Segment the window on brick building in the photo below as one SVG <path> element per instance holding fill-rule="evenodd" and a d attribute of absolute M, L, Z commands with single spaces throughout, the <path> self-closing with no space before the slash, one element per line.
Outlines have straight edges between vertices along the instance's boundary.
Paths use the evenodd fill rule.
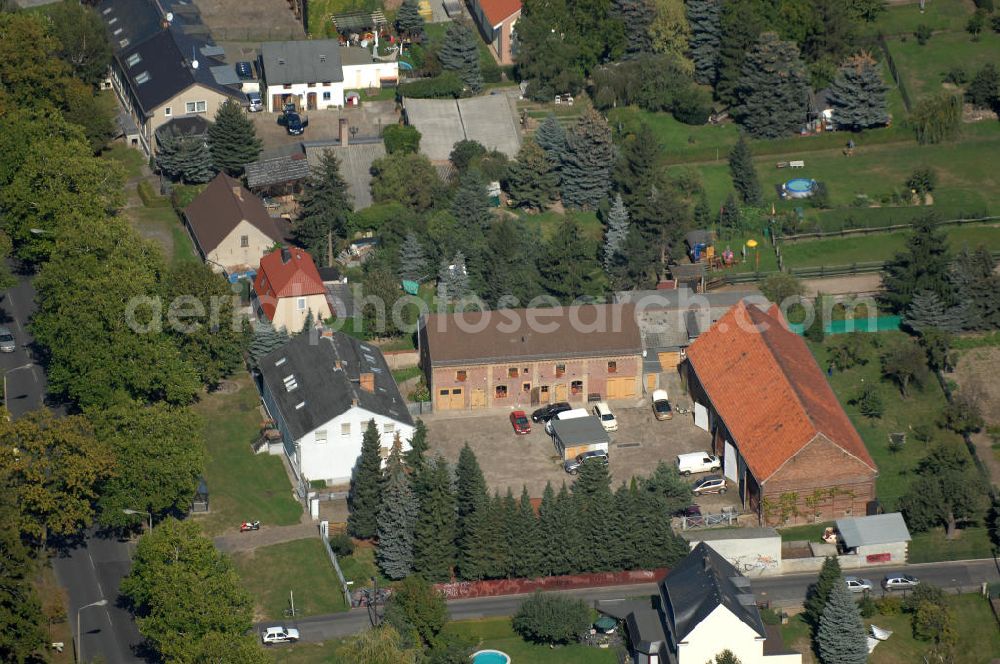
<path fill-rule="evenodd" d="M 582 393 L 583 389 L 583 381 L 579 380 L 571 381 L 571 393 L 575 395 Z"/>
<path fill-rule="evenodd" d="M 495 389 L 495 398 L 500 399 L 506 398 L 508 395 L 508 389 L 506 385 L 498 385 Z"/>
<path fill-rule="evenodd" d="M 565 364 L 555 364 L 555 374 L 556 378 L 564 376 L 566 372 L 566 368 Z"/>
<path fill-rule="evenodd" d="M 508 370 L 508 377 L 513 378 L 517 378 L 519 375 L 518 368 L 516 367 L 509 367 Z"/>
<path fill-rule="evenodd" d="M 456 381 L 463 382 L 467 380 L 467 370 L 457 370 L 456 373 Z"/>
<path fill-rule="evenodd" d="M 616 373 L 617 371 L 617 362 L 615 361 L 609 361 L 607 364 L 607 369 L 608 373 Z"/>

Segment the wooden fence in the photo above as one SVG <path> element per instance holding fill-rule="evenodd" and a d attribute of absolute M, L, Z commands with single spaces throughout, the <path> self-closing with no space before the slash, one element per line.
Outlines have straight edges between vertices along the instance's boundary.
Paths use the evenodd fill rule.
<path fill-rule="evenodd" d="M 896 232 L 912 229 L 912 223 L 872 227 L 864 227 L 848 229 L 844 229 L 837 231 L 822 231 L 789 235 L 775 235 L 775 243 L 793 243 L 810 240 L 839 238 Z M 993 225 L 1000 220 L 1000 216 L 985 216 L 981 217 L 951 219 L 938 222 L 939 226 L 960 226 L 968 224 L 978 224 Z"/>

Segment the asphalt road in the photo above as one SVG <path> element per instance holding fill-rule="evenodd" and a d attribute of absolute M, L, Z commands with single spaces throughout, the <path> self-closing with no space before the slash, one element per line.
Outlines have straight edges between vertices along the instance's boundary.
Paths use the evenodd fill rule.
<path fill-rule="evenodd" d="M 143 640 L 130 613 L 117 605 L 120 581 L 127 574 L 130 567 L 130 545 L 115 538 L 101 538 L 89 533 L 84 545 L 70 551 L 53 561 L 57 578 L 69 595 L 68 619 L 75 636 L 79 608 L 106 598 L 109 604 L 85 609 L 79 614 L 83 661 L 96 660 L 99 656 L 105 664 L 132 664 L 146 661 L 134 653 Z"/>
<path fill-rule="evenodd" d="M 0 353 L 0 371 L 2 371 L 7 397 L 7 407 L 11 414 L 12 418 L 16 419 L 28 411 L 36 409 L 44 405 L 46 390 L 46 377 L 42 367 L 36 364 L 30 350 L 33 339 L 27 329 L 30 316 L 35 312 L 33 274 L 19 274 L 15 273 L 18 283 L 3 294 L 0 304 L 0 317 L 16 338 L 17 348 L 13 353 Z"/>
<path fill-rule="evenodd" d="M 1000 581 L 997 564 L 992 560 L 912 565 L 871 570 L 862 575 L 878 584 L 885 574 L 899 572 L 904 572 L 952 592 L 977 592 L 982 581 Z M 347 636 L 367 628 L 370 623 L 367 609 L 361 608 L 344 613 L 315 616 L 286 621 L 288 625 L 298 627 L 302 641 L 317 642 Z M 788 606 L 802 604 L 808 587 L 816 578 L 816 573 L 753 579 L 753 589 L 759 600 L 772 602 L 775 606 Z M 511 595 L 507 596 L 448 601 L 448 607 L 453 621 L 513 615 L 527 595 Z M 621 600 L 656 593 L 656 583 L 603 588 L 559 591 L 563 594 L 579 597 L 592 606 L 594 602 Z M 279 624 L 280 620 L 257 625 L 258 630 Z M 882 594 L 879 587 L 875 594 Z"/>

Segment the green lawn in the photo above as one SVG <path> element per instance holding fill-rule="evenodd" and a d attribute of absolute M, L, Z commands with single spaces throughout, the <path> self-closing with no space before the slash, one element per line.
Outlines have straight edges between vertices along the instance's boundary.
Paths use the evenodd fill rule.
<path fill-rule="evenodd" d="M 964 447 L 962 439 L 952 432 L 938 428 L 936 422 L 945 403 L 945 397 L 937 381 L 930 377 L 923 388 L 911 387 L 909 396 L 904 399 L 896 387 L 882 380 L 876 351 L 871 349 L 869 363 L 841 372 L 835 372 L 829 379 L 830 384 L 865 443 L 868 450 L 880 470 L 876 485 L 878 497 L 887 512 L 898 510 L 899 498 L 907 492 L 914 469 L 926 450 L 924 444 L 909 436 L 904 450 L 896 453 L 889 451 L 889 432 L 909 432 L 911 426 L 926 423 L 933 427 L 935 440 Z M 865 384 L 876 385 L 884 403 L 883 418 L 871 420 L 860 415 L 856 407 L 847 402 L 859 393 Z M 809 343 L 821 368 L 829 365 L 825 346 Z M 903 336 L 902 332 L 878 333 L 878 341 L 889 344 L 894 338 Z"/>
<path fill-rule="evenodd" d="M 856 237 L 834 238 L 783 244 L 781 248 L 785 266 L 790 268 L 847 265 L 866 262 L 885 261 L 904 248 L 907 235 L 906 231 Z M 980 225 L 969 225 L 948 228 L 949 246 L 955 251 L 966 245 L 973 248 L 983 245 L 992 250 L 1000 250 L 1000 227 Z"/>
<path fill-rule="evenodd" d="M 416 377 L 422 374 L 422 370 L 417 366 L 394 370 L 391 373 L 394 379 L 397 383 L 401 383 L 405 381 Z"/>
<path fill-rule="evenodd" d="M 343 13 L 353 11 L 363 11 L 370 12 L 381 8 L 381 4 L 375 0 L 309 0 L 307 6 L 308 16 L 309 36 L 314 38 L 335 37 L 336 33 L 329 18 L 334 14 Z"/>
<path fill-rule="evenodd" d="M 521 218 L 528 228 L 540 232 L 543 240 L 549 240 L 554 236 L 560 224 L 566 216 L 572 217 L 586 234 L 596 241 L 600 241 L 603 235 L 603 227 L 595 212 L 589 211 L 571 211 L 565 215 L 552 211 L 548 211 L 537 214 L 522 214 Z"/>
<path fill-rule="evenodd" d="M 125 170 L 127 177 L 131 178 L 141 176 L 141 169 L 147 160 L 139 150 L 131 148 L 120 142 L 114 142 L 101 153 L 101 158 L 118 162 Z"/>
<path fill-rule="evenodd" d="M 991 558 L 993 549 L 986 527 L 971 527 L 959 531 L 958 537 L 950 541 L 946 539 L 944 529 L 936 529 L 932 531 L 921 533 L 913 533 L 909 549 L 908 561 L 912 563 L 929 562 L 947 560 L 961 560 Z"/>
<path fill-rule="evenodd" d="M 972 36 L 963 30 L 967 15 L 963 13 L 960 17 L 962 28 L 954 32 L 935 34 L 923 47 L 912 37 L 905 40 L 894 39 L 889 42 L 890 50 L 914 104 L 922 96 L 941 90 L 944 76 L 954 67 L 959 66 L 964 68 L 970 79 L 986 63 L 1000 61 L 1000 35 L 986 27 L 981 33 L 979 41 L 972 41 Z M 931 0 L 930 6 L 939 0 Z"/>
<path fill-rule="evenodd" d="M 292 496 L 292 489 L 280 458 L 266 454 L 254 455 L 250 447 L 251 442 L 257 437 L 261 423 L 258 394 L 249 377 L 241 373 L 232 380 L 241 388 L 233 394 L 216 393 L 205 396 L 193 408 L 203 417 L 208 453 L 208 461 L 205 474 L 210 496 L 211 513 L 197 517 L 207 535 L 213 536 L 236 528 L 243 519 L 258 519 L 267 525 L 287 525 L 298 523 L 302 509 Z"/>
<path fill-rule="evenodd" d="M 252 552 L 234 553 L 233 559 L 244 586 L 255 597 L 258 618 L 277 620 L 284 618 L 284 612 L 289 606 L 289 591 L 293 593 L 297 614 L 302 616 L 317 615 L 347 610 L 347 606 L 336 575 L 319 538 L 310 538 L 260 548 Z"/>
<path fill-rule="evenodd" d="M 909 4 L 892 6 L 879 17 L 871 26 L 873 32 L 880 31 L 887 35 L 906 35 L 908 39 L 912 39 L 917 26 L 923 24 L 929 26 L 935 31 L 964 31 L 965 24 L 975 7 L 971 0 L 930 0 L 926 3 L 924 14 L 920 12 L 919 2 L 915 0 Z"/>
<path fill-rule="evenodd" d="M 357 544 L 354 553 L 350 556 L 337 558 L 346 581 L 353 582 L 353 589 L 371 585 L 371 578 L 377 575 L 381 586 L 390 583 L 379 571 L 375 563 L 374 557 L 375 549 L 371 544 Z"/>
<path fill-rule="evenodd" d="M 480 620 L 453 622 L 446 625 L 444 632 L 465 637 L 479 644 L 478 649 L 494 649 L 506 652 L 514 664 L 615 664 L 618 660 L 613 650 L 604 650 L 576 644 L 552 648 L 542 645 L 535 645 L 524 641 L 512 630 L 509 618 L 493 618 Z"/>

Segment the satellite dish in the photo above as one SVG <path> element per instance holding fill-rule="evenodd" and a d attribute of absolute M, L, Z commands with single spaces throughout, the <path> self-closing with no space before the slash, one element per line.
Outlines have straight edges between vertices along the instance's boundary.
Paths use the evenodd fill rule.
<path fill-rule="evenodd" d="M 174 16 L 172 12 L 167 12 L 165 16 L 167 22 L 172 22 L 174 18 Z"/>
<path fill-rule="evenodd" d="M 198 69 L 199 65 L 199 63 L 197 60 L 193 60 L 191 64 L 193 70 L 194 69 Z"/>

